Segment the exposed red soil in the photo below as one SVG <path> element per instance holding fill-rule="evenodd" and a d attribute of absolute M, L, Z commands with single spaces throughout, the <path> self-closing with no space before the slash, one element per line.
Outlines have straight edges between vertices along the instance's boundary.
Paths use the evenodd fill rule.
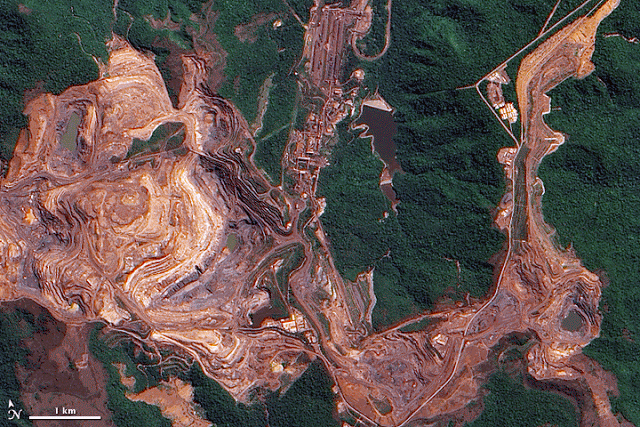
<path fill-rule="evenodd" d="M 47 310 L 29 300 L 21 300 L 10 305 L 31 313 L 37 320 L 37 330 L 32 337 L 23 339 L 22 344 L 29 352 L 26 367 L 18 365 L 16 374 L 21 386 L 21 394 L 26 412 L 30 415 L 55 415 L 56 407 L 75 408 L 77 415 L 99 415 L 103 417 L 98 426 L 113 426 L 109 411 L 106 406 L 107 399 L 106 388 L 106 374 L 101 363 L 90 354 L 87 339 L 91 325 L 79 326 L 68 326 L 54 319 Z M 35 427 L 72 426 L 86 426 L 88 422 L 71 420 L 59 421 L 41 420 L 32 422 Z"/>

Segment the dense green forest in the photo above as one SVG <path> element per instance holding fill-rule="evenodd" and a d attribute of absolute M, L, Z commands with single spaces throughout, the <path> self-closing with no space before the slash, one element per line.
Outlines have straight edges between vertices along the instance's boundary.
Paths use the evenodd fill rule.
<path fill-rule="evenodd" d="M 365 55 L 372 57 L 381 53 L 384 48 L 386 27 L 388 21 L 387 4 L 387 0 L 372 0 L 370 3 L 373 13 L 372 23 L 368 33 L 362 39 L 357 42 L 357 48 Z"/>
<path fill-rule="evenodd" d="M 371 152 L 370 140 L 359 138 L 344 125 L 339 128 L 340 142 L 334 149 L 329 166 L 322 171 L 318 194 L 327 198 L 327 206 L 323 219 L 339 269 L 349 280 L 370 264 L 376 267 L 374 277 L 378 302 L 374 311 L 375 326 L 387 325 L 413 312 L 429 307 L 444 294 L 459 299 L 466 291 L 479 298 L 489 289 L 493 268 L 487 261 L 500 249 L 503 237 L 491 227 L 490 211 L 497 203 L 503 190 L 501 173 L 493 157 L 495 153 L 485 152 L 483 146 L 491 144 L 498 148 L 489 129 L 490 123 L 464 123 L 462 114 L 457 120 L 461 129 L 449 129 L 453 135 L 441 135 L 442 139 L 449 137 L 458 143 L 458 153 L 453 147 L 433 147 L 434 155 L 416 156 L 411 160 L 425 164 L 423 171 L 399 157 L 405 172 L 394 177 L 394 186 L 401 200 L 397 217 L 390 208 L 390 203 L 380 191 L 378 185 L 382 164 Z M 450 95 L 458 101 L 461 109 L 468 108 L 467 116 L 484 115 L 480 105 L 474 104 L 474 99 L 460 92 L 454 92 Z M 485 134 L 474 140 L 464 134 L 482 125 L 487 129 Z M 398 138 L 399 144 L 420 142 Z M 460 261 L 461 271 L 458 275 L 456 260 Z M 437 148 L 442 152 L 436 157 Z M 464 169 L 459 164 L 468 164 Z M 449 120 L 456 120 L 452 114 Z"/>
<path fill-rule="evenodd" d="M 22 409 L 21 418 L 19 421 L 15 420 L 8 421 L 5 416 L 0 417 L 0 426 L 30 426 L 31 422 L 29 421 L 21 403 L 20 390 L 20 386 L 15 373 L 16 364 L 21 364 L 25 365 L 27 362 L 28 351 L 20 345 L 21 339 L 32 335 L 35 327 L 37 327 L 31 316 L 30 317 L 21 311 L 0 306 L 0 401 L 3 405 L 7 405 L 10 399 L 14 402 L 16 411 Z"/>
<path fill-rule="evenodd" d="M 127 352 L 127 348 L 131 349 L 131 342 L 113 347 L 109 346 L 100 335 L 101 327 L 97 326 L 92 332 L 89 341 L 89 347 L 94 356 L 103 363 L 104 368 L 107 373 L 107 391 L 108 399 L 107 406 L 112 414 L 112 419 L 118 427 L 138 427 L 148 425 L 167 427 L 171 426 L 171 421 L 163 417 L 158 407 L 142 402 L 134 402 L 126 398 L 127 388 L 121 383 L 119 371 L 113 364 L 120 363 L 125 365 L 125 374 L 134 376 L 136 380 L 136 390 L 139 391 L 150 386 L 158 385 L 158 378 L 149 377 L 145 372 L 137 368 L 136 360 L 132 360 L 131 354 Z"/>
<path fill-rule="evenodd" d="M 314 362 L 300 378 L 282 395 L 273 393 L 263 396 L 250 406 L 239 404 L 216 382 L 205 376 L 198 365 L 194 364 L 189 373 L 184 377 L 194 385 L 194 400 L 205 410 L 205 418 L 213 422 L 219 427 L 261 427 L 267 425 L 274 427 L 331 427 L 340 425 L 335 417 L 333 400 L 334 396 L 331 390 L 331 381 L 321 362 Z"/>
<path fill-rule="evenodd" d="M 289 131 L 296 118 L 297 102 L 297 83 L 293 73 L 301 56 L 304 38 L 304 29 L 289 11 L 286 3 L 280 0 L 263 0 L 247 2 L 239 2 L 235 0 L 222 0 L 214 2 L 214 8 L 218 13 L 213 30 L 226 53 L 225 82 L 220 88 L 220 94 L 233 101 L 243 114 L 250 125 L 257 119 L 260 92 L 267 79 L 271 79 L 271 86 L 268 93 L 268 104 L 262 122 L 262 127 L 257 131 L 256 138 L 257 143 L 256 160 L 257 164 L 266 171 L 274 182 L 280 182 L 280 159 L 288 139 Z M 249 28 L 246 39 L 242 40 L 236 35 L 240 25 L 251 23 L 262 18 L 264 21 Z M 280 26 L 273 25 L 277 18 L 282 22 Z"/>
<path fill-rule="evenodd" d="M 279 396 L 274 394 L 267 398 L 268 417 L 269 426 L 276 427 L 337 427 L 341 425 L 335 417 L 334 395 L 331 389 L 332 382 L 321 361 L 314 361 L 305 372 L 283 395 Z"/>
<path fill-rule="evenodd" d="M 98 69 L 91 57 L 83 52 L 75 33 L 86 36 L 83 40 L 96 39 L 94 32 L 105 34 L 107 30 L 103 22 L 104 11 L 111 8 L 106 2 L 95 6 L 93 2 L 85 2 L 86 6 L 91 4 L 91 14 L 78 7 L 77 12 L 83 11 L 93 24 L 84 19 L 73 17 L 68 9 L 64 15 L 61 11 L 62 2 L 52 2 L 51 7 L 31 8 L 28 14 L 19 12 L 17 1 L 2 0 L 0 6 L 0 97 L 4 100 L 0 106 L 0 114 L 3 118 L 0 122 L 0 154 L 5 160 L 11 157 L 18 130 L 26 125 L 26 120 L 22 113 L 24 107 L 23 100 L 25 91 L 39 86 L 44 90 L 58 93 L 70 85 L 84 83 L 97 77 Z M 106 55 L 104 44 L 94 54 L 99 55 Z M 73 21 L 73 31 L 69 25 Z"/>
<path fill-rule="evenodd" d="M 514 374 L 515 378 L 506 372 L 501 370 L 494 374 L 485 386 L 490 391 L 484 400 L 484 410 L 481 416 L 472 422 L 465 425 L 469 427 L 537 427 L 547 425 L 551 425 L 559 427 L 578 427 L 578 416 L 574 405 L 565 397 L 554 393 L 528 389 L 524 386 L 522 377 Z"/>
<path fill-rule="evenodd" d="M 545 183 L 546 192 L 543 201 L 545 220 L 557 229 L 558 240 L 565 246 L 571 244 L 588 269 L 601 271 L 609 285 L 604 289 L 600 308 L 604 314 L 601 336 L 585 348 L 585 353 L 597 360 L 618 378 L 620 397 L 612 399 L 613 410 L 621 412 L 632 423 L 640 426 L 640 367 L 637 362 L 640 351 L 640 290 L 637 285 L 640 281 L 640 272 L 637 266 L 640 260 L 640 51 L 637 46 L 619 37 L 604 38 L 602 34 L 618 32 L 628 37 L 638 36 L 640 28 L 640 4 L 623 1 L 618 9 L 601 24 L 593 58 L 596 69 L 592 75 L 581 81 L 566 81 L 550 93 L 553 111 L 546 119 L 551 127 L 568 135 L 565 144 L 544 160 L 540 168 L 540 175 Z"/>
<path fill-rule="evenodd" d="M 226 81 L 220 91 L 222 95 L 234 100 L 250 124 L 255 119 L 260 88 L 269 75 L 275 72 L 274 85 L 288 85 L 287 76 L 301 56 L 304 29 L 289 13 L 283 1 L 271 0 L 262 0 L 255 2 L 238 2 L 234 0 L 216 2 L 216 9 L 220 14 L 216 21 L 214 29 L 218 39 L 227 53 L 225 73 Z M 246 40 L 242 42 L 235 33 L 238 25 L 250 23 L 261 15 L 272 16 L 263 23 L 250 30 Z M 284 110 L 287 110 L 287 104 L 291 104 L 295 98 L 295 89 L 293 89 L 293 98 L 283 103 Z M 280 27 L 274 28 L 273 23 L 277 17 L 283 21 Z"/>
<path fill-rule="evenodd" d="M 187 373 L 181 375 L 182 379 L 191 383 L 194 389 L 194 401 L 201 406 L 204 411 L 204 418 L 215 423 L 216 426 L 223 427 L 234 427 L 238 426 L 259 427 L 266 425 L 266 418 L 264 408 L 257 404 L 250 406 L 236 403 L 232 396 L 227 392 L 215 381 L 204 375 L 199 365 L 196 362 Z"/>
<path fill-rule="evenodd" d="M 460 299 L 466 291 L 477 297 L 484 295 L 490 287 L 493 269 L 489 261 L 500 249 L 505 238 L 491 227 L 491 211 L 497 204 L 504 190 L 502 172 L 494 156 L 501 147 L 512 144 L 473 90 L 454 90 L 476 80 L 536 36 L 554 2 L 525 1 L 481 2 L 444 1 L 424 2 L 410 1 L 393 4 L 391 46 L 383 58 L 375 63 L 359 62 L 350 56 L 347 62 L 349 67 L 364 67 L 371 91 L 376 88 L 396 109 L 398 159 L 404 172 L 394 175 L 394 187 L 400 201 L 396 217 L 376 187 L 382 165 L 371 153 L 368 140 L 358 139 L 343 126 L 340 131 L 340 140 L 331 157 L 331 166 L 322 171 L 319 193 L 328 199 L 323 222 L 331 240 L 337 266 L 349 278 L 369 265 L 375 265 L 374 278 L 378 302 L 373 314 L 376 326 L 381 327 L 416 311 L 430 307 L 443 294 Z M 519 22 L 519 31 L 515 32 L 503 22 Z M 389 218 L 381 220 L 384 210 L 391 212 Z M 462 269 L 458 275 L 456 260 Z"/>

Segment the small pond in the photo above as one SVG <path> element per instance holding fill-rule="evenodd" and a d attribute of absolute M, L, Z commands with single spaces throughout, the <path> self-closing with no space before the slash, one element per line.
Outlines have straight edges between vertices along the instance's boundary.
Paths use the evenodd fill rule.
<path fill-rule="evenodd" d="M 568 313 L 568 315 L 562 320 L 561 327 L 564 329 L 571 332 L 575 332 L 582 328 L 583 324 L 583 320 L 581 315 L 577 311 L 573 310 Z"/>
<path fill-rule="evenodd" d="M 365 105 L 359 118 L 355 125 L 366 124 L 369 128 L 367 135 L 373 136 L 374 149 L 380 156 L 387 166 L 392 177 L 395 171 L 401 170 L 400 166 L 396 158 L 396 145 L 393 138 L 397 132 L 397 126 L 394 121 L 391 111 L 382 110 Z"/>

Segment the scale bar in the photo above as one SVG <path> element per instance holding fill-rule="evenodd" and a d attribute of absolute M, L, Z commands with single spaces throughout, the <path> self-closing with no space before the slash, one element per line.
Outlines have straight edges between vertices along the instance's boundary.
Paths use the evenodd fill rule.
<path fill-rule="evenodd" d="M 101 420 L 101 416 L 77 416 L 73 415 L 75 416 L 29 416 L 30 421 L 31 420 Z"/>

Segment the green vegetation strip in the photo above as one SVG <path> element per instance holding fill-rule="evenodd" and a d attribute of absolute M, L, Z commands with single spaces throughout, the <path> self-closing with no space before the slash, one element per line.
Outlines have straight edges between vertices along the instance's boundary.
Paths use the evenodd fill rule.
<path fill-rule="evenodd" d="M 15 410 L 18 411 L 24 407 L 21 402 L 20 391 L 20 384 L 16 376 L 16 366 L 20 364 L 26 367 L 28 351 L 20 344 L 22 339 L 33 335 L 34 330 L 37 326 L 33 319 L 31 313 L 16 310 L 8 311 L 3 306 L 0 310 L 0 400 L 7 405 L 10 399 L 15 405 Z M 3 416 L 0 420 L 0 425 L 15 426 L 30 426 L 32 425 L 28 418 L 28 414 L 23 410 L 21 414 L 21 419 L 9 421 Z"/>
<path fill-rule="evenodd" d="M 484 410 L 481 416 L 473 422 L 466 424 L 467 427 L 537 427 L 545 425 L 551 425 L 559 427 L 578 427 L 577 415 L 574 405 L 565 397 L 553 393 L 528 389 L 523 386 L 521 377 L 513 378 L 503 371 L 499 371 L 491 377 L 486 387 L 490 392 L 484 400 Z"/>
<path fill-rule="evenodd" d="M 383 166 L 372 154 L 367 140 L 358 139 L 343 126 L 339 132 L 339 142 L 332 155 L 331 165 L 322 171 L 319 193 L 327 198 L 327 208 L 322 220 L 330 239 L 337 266 L 348 279 L 371 264 L 375 266 L 374 279 L 378 302 L 374 311 L 374 322 L 379 328 L 430 306 L 443 295 L 459 299 L 467 292 L 476 297 L 486 294 L 491 284 L 493 267 L 488 260 L 503 247 L 504 237 L 491 227 L 491 213 L 504 191 L 504 179 L 495 155 L 501 147 L 513 144 L 473 90 L 454 90 L 474 82 L 537 35 L 556 1 L 505 1 L 493 2 L 450 0 L 438 0 L 431 2 L 405 1 L 393 3 L 391 45 L 385 56 L 373 63 L 361 62 L 347 53 L 345 75 L 357 67 L 365 69 L 368 88 L 377 89 L 395 108 L 397 156 L 404 172 L 394 176 L 394 187 L 400 200 L 396 217 L 378 188 L 378 176 Z M 518 22 L 520 28 L 516 31 L 502 22 Z M 561 8 L 574 6 L 576 2 L 568 1 Z M 507 70 L 514 76 L 516 69 L 512 67 Z M 385 211 L 391 213 L 389 218 L 382 218 Z"/>
<path fill-rule="evenodd" d="M 237 403 L 219 384 L 204 375 L 198 365 L 194 365 L 185 378 L 194 386 L 194 400 L 204 409 L 206 419 L 213 422 L 218 427 L 261 427 L 267 425 L 274 427 L 331 427 L 340 425 L 335 417 L 333 400 L 334 396 L 331 390 L 331 381 L 322 365 L 318 362 L 314 362 L 300 378 L 281 396 L 276 393 L 272 393 L 265 396 L 256 396 L 257 402 L 249 406 Z"/>

